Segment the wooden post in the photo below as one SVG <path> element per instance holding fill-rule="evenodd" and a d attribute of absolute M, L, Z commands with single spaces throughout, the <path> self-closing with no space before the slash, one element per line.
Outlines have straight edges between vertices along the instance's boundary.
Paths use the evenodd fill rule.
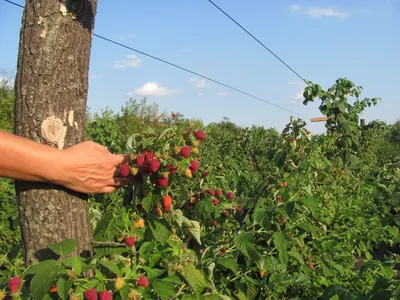
<path fill-rule="evenodd" d="M 311 121 L 312 122 L 318 122 L 327 121 L 328 119 L 328 117 L 320 117 L 316 118 L 312 118 Z"/>

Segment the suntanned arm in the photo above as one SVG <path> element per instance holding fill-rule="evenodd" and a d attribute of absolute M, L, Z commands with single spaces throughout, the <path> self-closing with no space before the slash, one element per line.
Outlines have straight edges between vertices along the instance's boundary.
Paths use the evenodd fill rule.
<path fill-rule="evenodd" d="M 93 142 L 84 142 L 64 150 L 59 150 L 0 130 L 0 177 L 6 177 L 20 180 L 42 182 L 46 182 L 64 186 L 75 191 L 86 193 L 108 193 L 113 192 L 116 188 L 129 183 L 132 178 L 124 178 L 119 176 L 118 171 L 118 165 L 129 162 L 129 157 L 126 155 L 114 155 L 108 152 L 106 148 Z"/>

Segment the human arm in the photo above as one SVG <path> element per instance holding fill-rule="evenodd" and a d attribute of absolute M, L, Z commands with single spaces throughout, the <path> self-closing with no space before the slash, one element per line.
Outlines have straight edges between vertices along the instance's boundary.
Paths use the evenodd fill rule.
<path fill-rule="evenodd" d="M 64 150 L 61 150 L 48 146 L 2 131 L 0 131 L 0 177 L 5 177 L 27 181 L 46 182 L 64 186 L 72 190 L 85 193 L 109 193 L 115 191 L 115 189 L 130 182 L 130 177 L 125 178 L 120 176 L 118 169 L 118 165 L 129 162 L 129 155 L 114 155 L 108 152 L 107 148 L 93 142 L 88 141 L 76 145 Z"/>

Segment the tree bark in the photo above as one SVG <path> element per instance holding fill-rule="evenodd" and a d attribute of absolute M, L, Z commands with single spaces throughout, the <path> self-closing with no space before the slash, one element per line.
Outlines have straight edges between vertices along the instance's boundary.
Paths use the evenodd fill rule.
<path fill-rule="evenodd" d="M 97 4 L 97 0 L 27 0 L 24 10 L 21 29 L 15 89 L 16 93 L 15 108 L 15 133 L 31 140 L 63 149 L 83 141 L 88 87 L 88 73 L 92 35 Z M 86 257 L 92 255 L 92 235 L 88 215 L 87 195 L 76 193 L 51 184 L 18 181 L 16 185 L 25 262 L 29 265 L 38 260 L 54 258 L 54 254 L 46 249 L 48 244 L 61 242 L 66 239 L 75 239 L 78 243 L 74 254 Z"/>

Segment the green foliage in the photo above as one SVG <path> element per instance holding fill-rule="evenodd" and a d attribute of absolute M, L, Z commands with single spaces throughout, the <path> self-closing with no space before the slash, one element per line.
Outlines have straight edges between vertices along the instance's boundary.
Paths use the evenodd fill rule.
<path fill-rule="evenodd" d="M 12 133 L 13 128 L 14 112 L 14 89 L 8 83 L 8 79 L 3 79 L 0 83 L 0 130 L 4 130 Z"/>
<path fill-rule="evenodd" d="M 358 123 L 359 115 L 366 107 L 376 103 L 376 99 L 359 100 L 361 88 L 344 79 L 339 79 L 333 87 L 324 92 L 320 86 L 311 84 L 305 91 L 305 104 L 317 97 L 321 99 L 321 112 L 330 117 L 327 123 L 327 135 L 313 136 L 303 120 L 291 118 L 280 136 L 275 130 L 260 127 L 242 128 L 226 120 L 206 125 L 206 141 L 197 140 L 194 133 L 203 127 L 201 122 L 186 120 L 179 114 L 159 114 L 156 106 L 130 100 L 118 115 L 109 110 L 90 116 L 87 134 L 90 138 L 105 145 L 113 152 L 129 151 L 134 179 L 130 186 L 111 195 L 97 195 L 90 198 L 90 218 L 94 233 L 94 256 L 90 258 L 67 257 L 75 243 L 69 240 L 48 247 L 60 256 L 57 261 L 43 261 L 26 270 L 18 256 L 18 247 L 3 245 L 0 267 L 0 289 L 6 288 L 8 278 L 20 274 L 25 280 L 21 295 L 24 300 L 31 294 L 34 299 L 67 299 L 72 294 L 82 298 L 84 291 L 91 287 L 113 291 L 113 299 L 124 299 L 139 295 L 144 299 L 396 299 L 400 296 L 398 276 L 400 247 L 400 154 L 393 136 L 398 127 L 375 121 L 361 128 Z M 150 172 L 148 162 L 139 166 L 139 157 L 152 153 L 160 163 L 158 171 Z M 0 225 L 6 224 L 4 237 L 10 238 L 17 230 L 4 220 L 17 212 L 10 209 L 2 218 Z M 179 151 L 184 144 L 192 148 L 189 158 L 180 157 Z M 140 287 L 137 281 L 143 274 L 149 279 L 149 287 Z M 125 279 L 125 286 L 118 290 L 115 286 L 116 277 Z M 128 247 L 123 241 L 128 237 L 135 237 L 134 247 Z M 171 207 L 165 208 L 163 201 L 166 196 L 172 197 Z M 168 177 L 168 183 L 165 187 L 157 184 L 158 179 Z M 5 188 L 0 194 L 4 198 L 14 197 Z M 54 284 L 57 288 L 57 295 L 48 291 Z M 193 160 L 199 164 L 199 170 L 193 171 Z M 351 105 L 348 100 L 348 95 L 357 98 Z M 221 189 L 222 195 L 211 195 Z M 232 199 L 228 198 L 228 192 L 232 192 Z M 2 202 L 5 209 L 9 202 Z"/>

